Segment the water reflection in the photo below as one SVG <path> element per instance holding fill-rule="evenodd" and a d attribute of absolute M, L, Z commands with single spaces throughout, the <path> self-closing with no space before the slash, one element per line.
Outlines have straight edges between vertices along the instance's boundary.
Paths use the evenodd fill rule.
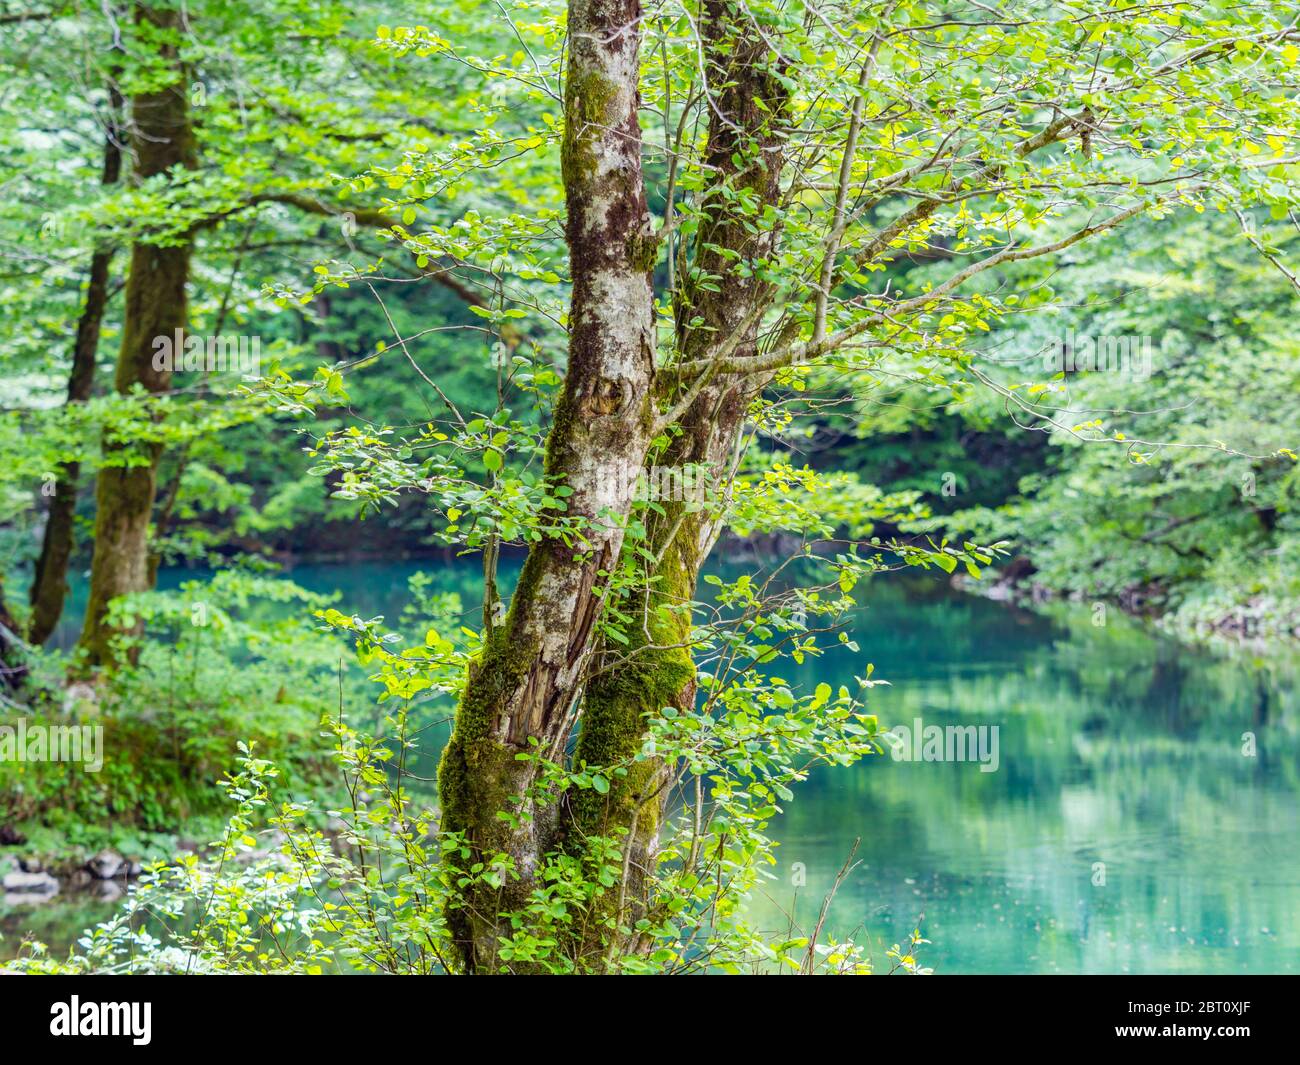
<path fill-rule="evenodd" d="M 815 909 L 857 836 L 862 864 L 838 893 L 830 915 L 839 932 L 862 925 L 882 949 L 905 938 L 923 912 L 927 962 L 941 972 L 1201 972 L 1300 970 L 1299 757 L 1294 660 L 1237 660 L 1175 644 L 1112 612 L 1105 628 L 1093 627 L 1089 610 L 1062 606 L 1042 614 L 895 581 L 875 583 L 856 627 L 862 662 L 837 653 L 829 671 L 848 677 L 869 659 L 893 686 L 875 689 L 874 707 L 882 722 L 1000 725 L 1000 771 L 982 774 L 977 763 L 873 761 L 850 771 L 819 772 L 800 789 L 779 827 L 785 873 L 756 912 L 781 926 L 794 894 L 788 871 L 793 862 L 805 863 L 808 882 L 797 905 L 804 916 Z M 825 663 L 803 670 L 806 678 L 827 676 Z"/>
<path fill-rule="evenodd" d="M 1184 647 L 1110 610 L 1105 627 L 1094 627 L 1088 608 L 1063 605 L 1032 612 L 954 592 L 938 581 L 888 578 L 864 586 L 864 606 L 853 621 L 858 654 L 836 646 L 821 661 L 782 665 L 782 676 L 808 685 L 849 683 L 870 661 L 891 686 L 874 689 L 874 708 L 883 724 L 987 725 L 999 727 L 999 769 L 984 774 L 977 763 L 897 762 L 883 756 L 855 768 L 820 771 L 802 786 L 775 829 L 783 845 L 777 878 L 753 907 L 756 920 L 783 929 L 790 904 L 810 919 L 858 836 L 860 864 L 836 896 L 828 924 L 841 934 L 860 928 L 882 963 L 886 947 L 905 938 L 923 912 L 924 962 L 940 972 L 1291 972 L 1300 970 L 1300 730 L 1294 654 L 1262 658 Z M 343 609 L 396 618 L 406 598 L 406 579 L 419 568 L 434 574 L 439 590 L 459 590 L 473 603 L 474 566 L 409 563 L 298 567 L 291 577 L 314 591 L 340 590 Z M 30 928 L 62 947 L 104 910 L 79 897 L 0 915 L 0 956 L 16 947 L 13 935 Z M 807 886 L 791 886 L 793 864 L 806 867 Z M 418 772 L 430 776 L 436 751 L 430 750 Z M 171 573 L 162 582 L 170 587 L 194 574 Z"/>

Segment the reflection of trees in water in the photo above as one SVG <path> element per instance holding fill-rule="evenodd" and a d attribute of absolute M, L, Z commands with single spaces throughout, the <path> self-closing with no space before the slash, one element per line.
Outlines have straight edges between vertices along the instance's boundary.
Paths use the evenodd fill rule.
<path fill-rule="evenodd" d="M 1220 971 L 1281 968 L 1300 957 L 1300 935 L 1291 920 L 1300 883 L 1300 856 L 1294 850 L 1300 788 L 1300 719 L 1295 664 L 1284 659 L 1253 661 L 1177 644 L 1115 614 L 1104 629 L 1091 626 L 1087 608 L 1058 604 L 1029 629 L 996 604 L 925 607 L 923 633 L 897 622 L 907 597 L 874 598 L 855 637 L 864 649 L 856 662 L 825 661 L 805 667 L 810 677 L 844 682 L 868 660 L 895 686 L 873 691 L 872 704 L 883 725 L 912 722 L 999 724 L 1001 769 L 984 775 L 977 766 L 869 760 L 853 771 L 819 772 L 804 786 L 778 826 L 785 861 L 803 861 L 809 869 L 808 899 L 817 894 L 820 875 L 832 876 L 854 838 L 861 835 L 864 870 L 843 890 L 832 916 L 847 928 L 866 918 L 879 935 L 895 935 L 924 908 L 935 951 L 971 968 L 1035 971 L 1057 965 L 1064 971 Z M 1242 756 L 1244 732 L 1257 734 L 1257 757 Z M 1094 862 L 1105 862 L 1106 887 L 1092 886 Z"/>

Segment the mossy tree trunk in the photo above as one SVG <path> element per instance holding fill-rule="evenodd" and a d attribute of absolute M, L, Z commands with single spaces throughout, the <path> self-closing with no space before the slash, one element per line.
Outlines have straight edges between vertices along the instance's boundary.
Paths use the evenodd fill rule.
<path fill-rule="evenodd" d="M 651 271 L 657 256 L 644 194 L 637 86 L 641 10 L 635 0 L 575 0 L 570 5 L 563 164 L 573 285 L 568 372 L 548 442 L 547 472 L 571 488 L 567 516 L 581 525 L 586 541 L 573 547 L 553 538 L 530 551 L 503 625 L 487 629 L 486 648 L 470 674 L 438 775 L 444 828 L 465 834 L 474 862 L 505 853 L 519 875 L 498 891 L 468 888 L 449 914 L 467 972 L 498 969 L 497 946 L 507 928 L 501 916 L 523 905 L 542 856 L 561 847 L 580 850 L 587 835 L 620 836 L 626 841 L 624 882 L 588 916 L 573 946 L 580 968 L 595 969 L 618 943 L 609 926 L 642 907 L 665 800 L 668 768 L 651 760 L 612 782 L 608 794 L 581 793 L 562 808 L 534 808 L 526 796 L 534 780 L 533 763 L 515 757 L 534 746 L 558 760 L 583 706 L 576 759 L 601 767 L 631 763 L 643 746 L 649 720 L 667 706 L 690 707 L 696 698 L 696 673 L 689 646 L 692 602 L 702 565 L 720 532 L 724 498 L 699 508 L 668 499 L 638 546 L 655 558 L 640 587 L 623 592 L 620 610 L 636 618 L 627 646 L 607 644 L 598 636 L 601 573 L 616 569 L 638 473 L 647 461 L 673 468 L 700 463 L 721 484 L 731 473 L 749 402 L 763 382 L 740 376 L 720 376 L 683 397 L 671 378 L 655 379 Z M 728 2 L 707 3 L 704 37 L 717 93 L 711 103 L 707 161 L 714 181 L 755 192 L 763 203 L 778 202 L 784 100 L 771 53 L 753 23 Z M 708 201 L 692 254 L 711 282 L 683 287 L 675 347 L 683 359 L 707 359 L 724 345 L 741 357 L 756 350 L 759 321 L 773 291 L 736 266 L 737 256 L 752 267 L 771 255 L 777 232 L 736 216 L 721 193 Z M 679 432 L 666 451 L 647 459 L 662 409 L 676 406 Z M 497 814 L 520 809 L 526 816 L 512 828 Z"/>
<path fill-rule="evenodd" d="M 117 634 L 108 621 L 108 606 L 114 598 L 150 588 L 149 531 L 161 445 L 147 441 L 105 439 L 103 465 L 98 476 L 90 595 L 80 644 L 87 667 L 111 663 L 111 640 Z M 137 242 L 132 248 L 125 294 L 123 336 L 116 367 L 115 389 L 124 396 L 141 387 L 152 394 L 169 390 L 171 371 L 154 367 L 155 337 L 173 337 L 187 325 L 187 292 L 191 255 L 188 236 L 157 243 Z M 166 86 L 131 96 L 131 145 L 134 177 L 145 179 L 195 165 L 195 149 L 185 72 L 178 53 L 179 32 L 184 28 L 181 12 L 136 5 L 136 23 L 148 24 L 162 60 L 171 67 L 175 78 Z"/>
<path fill-rule="evenodd" d="M 582 931 L 573 944 L 576 959 L 583 970 L 598 969 L 621 938 L 617 928 L 631 926 L 644 912 L 647 899 L 647 877 L 654 864 L 661 820 L 670 794 L 671 767 L 655 757 L 641 757 L 651 723 L 668 706 L 685 712 L 695 705 L 697 683 L 696 668 L 691 651 L 692 608 L 701 565 L 709 550 L 711 515 L 682 500 L 665 500 L 649 519 L 646 539 L 638 545 L 657 561 L 646 565 L 644 584 L 625 593 L 616 604 L 620 613 L 634 619 L 623 631 L 627 644 L 602 641 L 585 683 L 581 729 L 575 751 L 576 763 L 596 767 L 627 767 L 627 775 L 611 777 L 607 794 L 583 790 L 573 795 L 565 809 L 562 839 L 571 852 L 581 854 L 593 836 L 621 840 L 623 875 L 617 890 L 599 897 L 580 923 Z"/>
<path fill-rule="evenodd" d="M 601 969 L 613 945 L 623 950 L 637 950 L 637 936 L 617 929 L 631 929 L 648 904 L 648 874 L 653 869 L 661 824 L 671 796 L 672 768 L 653 757 L 641 758 L 652 723 L 668 707 L 684 712 L 695 707 L 698 674 L 691 650 L 692 613 L 701 571 L 721 531 L 726 500 L 722 486 L 732 465 L 754 382 L 730 379 L 703 390 L 678 423 L 681 432 L 659 462 L 673 470 L 698 465 L 714 472 L 715 487 L 704 501 L 672 499 L 658 501 L 663 512 L 649 515 L 646 540 L 638 545 L 656 561 L 644 564 L 643 583 L 627 591 L 617 604 L 620 613 L 635 619 L 622 631 L 628 643 L 602 642 L 587 675 L 575 761 L 594 767 L 630 767 L 625 776 L 613 776 L 607 793 L 578 792 L 566 807 L 560 835 L 571 851 L 580 852 L 591 836 L 623 839 L 623 877 L 618 889 L 603 896 L 582 922 L 583 932 L 574 943 L 575 957 L 584 969 Z"/>
<path fill-rule="evenodd" d="M 61 465 L 57 472 L 30 594 L 31 613 L 27 638 L 34 644 L 42 644 L 53 633 L 61 618 L 67 591 L 67 573 L 74 545 L 74 526 L 80 465 L 76 460 Z M 68 404 L 84 403 L 91 396 L 102 323 L 109 297 L 110 266 L 115 249 L 108 247 L 96 250 L 92 255 L 84 305 L 77 327 L 67 393 Z M 121 173 L 123 131 L 121 127 L 122 99 L 115 85 L 110 87 L 102 180 L 104 186 L 116 185 Z"/>
<path fill-rule="evenodd" d="M 631 646 L 604 645 L 587 684 L 577 759 L 603 767 L 629 763 L 643 749 L 651 722 L 665 707 L 692 708 L 696 695 L 696 672 L 690 649 L 691 613 L 702 567 L 722 529 L 727 493 L 749 404 L 768 378 L 723 374 L 706 382 L 675 420 L 676 437 L 655 464 L 679 471 L 692 466 L 708 470 L 715 489 L 704 505 L 688 506 L 685 500 L 659 501 L 666 513 L 650 515 L 646 547 L 656 563 L 646 566 L 644 587 L 627 593 L 619 609 L 637 620 L 627 633 Z M 787 93 L 775 76 L 777 59 L 746 13 L 726 0 L 709 0 L 701 22 L 711 83 L 719 87 L 710 105 L 705 164 L 712 178 L 690 259 L 697 266 L 676 299 L 676 352 L 685 360 L 709 361 L 725 345 L 740 358 L 756 353 L 760 318 L 773 302 L 773 289 L 757 280 L 779 233 L 735 212 L 736 193 L 749 194 L 760 207 L 779 203 Z M 629 927 L 645 908 L 646 873 L 652 868 L 660 823 L 669 797 L 669 768 L 652 760 L 638 762 L 634 771 L 613 780 L 607 796 L 585 792 L 572 803 L 572 833 L 610 836 L 626 830 L 625 875 L 614 906 L 591 921 L 581 949 L 589 966 L 605 955 L 613 923 Z M 671 405 L 677 398 L 666 380 L 662 398 Z"/>
<path fill-rule="evenodd" d="M 594 644 L 602 573 L 618 560 L 637 475 L 645 458 L 655 411 L 652 397 L 655 341 L 650 273 L 654 249 L 642 171 L 638 81 L 641 22 L 640 0 L 573 0 L 569 7 L 569 43 L 562 156 L 572 283 L 567 374 L 547 444 L 546 473 L 571 491 L 564 517 L 581 537 L 569 543 L 556 536 L 536 546 L 526 560 L 507 615 L 499 627 L 489 625 L 485 651 L 470 673 L 438 775 L 444 829 L 464 834 L 477 861 L 504 853 L 518 874 L 500 892 L 470 888 L 449 913 L 465 970 L 490 971 L 496 967 L 501 912 L 515 909 L 527 895 L 541 856 L 553 846 L 554 812 L 533 810 L 525 797 L 533 780 L 534 766 L 515 757 L 533 747 L 558 754 L 572 726 L 575 699 Z M 526 817 L 516 828 L 501 820 L 498 812 L 518 807 Z"/>

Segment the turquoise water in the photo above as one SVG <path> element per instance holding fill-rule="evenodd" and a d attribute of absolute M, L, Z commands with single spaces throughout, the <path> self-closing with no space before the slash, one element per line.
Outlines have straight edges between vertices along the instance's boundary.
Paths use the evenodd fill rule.
<path fill-rule="evenodd" d="M 883 725 L 971 725 L 997 728 L 997 771 L 983 773 L 979 763 L 871 759 L 854 768 L 819 771 L 800 787 L 777 826 L 781 861 L 752 914 L 765 928 L 785 929 L 789 912 L 808 925 L 857 839 L 858 862 L 830 905 L 828 929 L 869 942 L 878 961 L 919 923 L 926 939 L 919 961 L 941 973 L 1300 972 L 1300 714 L 1295 653 L 1257 657 L 1183 646 L 1111 611 L 1104 627 L 1093 626 L 1091 610 L 1068 605 L 1037 613 L 963 594 L 935 580 L 880 578 L 865 586 L 853 629 L 859 653 L 837 647 L 820 661 L 780 669 L 788 681 L 847 683 L 869 663 L 891 685 L 874 689 L 874 710 Z M 395 618 L 406 599 L 406 578 L 420 568 L 448 587 L 471 583 L 471 567 L 422 563 L 299 566 L 289 576 L 310 589 L 342 591 L 342 609 Z M 55 941 L 83 925 L 93 906 L 82 899 L 3 917 L 5 932 L 38 925 Z M 165 586 L 193 575 L 171 573 Z"/>
<path fill-rule="evenodd" d="M 812 911 L 859 836 L 859 866 L 837 895 L 830 914 L 842 932 L 859 925 L 885 947 L 906 937 L 923 913 L 921 961 L 941 972 L 1064 973 L 1291 972 L 1300 968 L 1300 714 L 1297 709 L 1295 663 L 1232 661 L 1161 639 L 1112 612 L 1106 628 L 1095 628 L 1086 608 L 1036 614 L 951 592 L 876 584 L 855 637 L 891 688 L 874 690 L 880 722 L 998 726 L 999 769 L 985 774 L 976 763 L 896 762 L 886 757 L 847 772 L 820 772 L 799 791 L 779 829 L 785 852 L 782 882 L 767 906 L 789 905 L 793 862 L 806 864 L 803 916 Z M 1243 754 L 1246 733 L 1254 734 L 1255 756 Z"/>

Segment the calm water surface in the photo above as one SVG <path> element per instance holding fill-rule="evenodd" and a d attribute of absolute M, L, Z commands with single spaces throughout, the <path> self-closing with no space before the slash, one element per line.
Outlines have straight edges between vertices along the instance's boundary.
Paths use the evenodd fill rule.
<path fill-rule="evenodd" d="M 980 725 L 998 728 L 998 771 L 981 773 L 979 763 L 904 762 L 875 757 L 851 769 L 821 770 L 800 787 L 775 831 L 782 844 L 776 878 L 752 906 L 763 926 L 784 929 L 789 911 L 808 925 L 857 839 L 858 864 L 833 900 L 828 927 L 871 943 L 877 963 L 922 920 L 921 961 L 941 973 L 1300 972 L 1300 719 L 1296 654 L 1247 655 L 1183 646 L 1111 611 L 1105 627 L 1095 627 L 1088 608 L 1072 606 L 1034 613 L 956 592 L 935 580 L 884 578 L 865 586 L 853 633 L 859 653 L 837 647 L 822 660 L 779 670 L 788 681 L 851 683 L 869 661 L 890 685 L 873 689 L 874 709 L 883 725 Z M 342 590 L 341 609 L 395 619 L 406 599 L 406 577 L 421 568 L 449 587 L 470 584 L 472 569 L 425 562 L 298 566 L 289 576 L 312 590 Z M 30 929 L 61 945 L 105 907 L 81 897 L 31 909 L 0 910 L 0 956 L 13 949 L 15 934 Z M 1254 736 L 1255 755 L 1243 754 L 1246 733 Z M 194 576 L 170 572 L 163 585 Z"/>

